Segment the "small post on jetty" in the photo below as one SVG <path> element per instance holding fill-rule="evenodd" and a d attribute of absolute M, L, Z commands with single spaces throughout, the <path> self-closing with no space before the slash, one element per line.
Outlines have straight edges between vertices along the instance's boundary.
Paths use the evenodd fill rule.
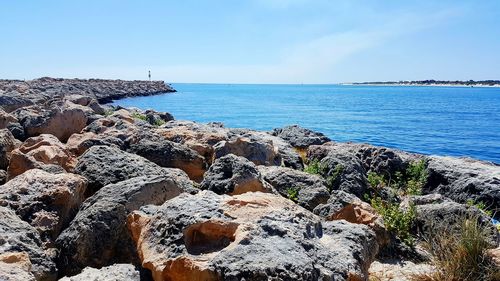
<path fill-rule="evenodd" d="M 151 72 L 149 69 L 148 73 L 148 77 L 150 82 L 151 82 Z"/>

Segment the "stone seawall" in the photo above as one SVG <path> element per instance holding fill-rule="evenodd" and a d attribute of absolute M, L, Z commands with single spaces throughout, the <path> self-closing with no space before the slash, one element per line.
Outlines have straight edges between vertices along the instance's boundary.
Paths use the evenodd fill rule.
<path fill-rule="evenodd" d="M 147 96 L 161 93 L 172 92 L 176 91 L 163 81 L 144 81 L 136 80 L 132 81 L 118 80 L 94 79 L 73 79 L 51 78 L 45 77 L 37 79 L 24 81 L 20 80 L 0 80 L 0 105 L 7 111 L 12 111 L 23 106 L 43 103 L 53 98 L 71 95 L 80 95 L 97 99 L 101 103 L 108 103 L 115 99 L 137 96 Z"/>

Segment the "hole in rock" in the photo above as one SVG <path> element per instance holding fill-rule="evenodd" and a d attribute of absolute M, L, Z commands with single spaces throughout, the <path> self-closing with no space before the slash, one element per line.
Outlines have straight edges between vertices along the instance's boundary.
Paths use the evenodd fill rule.
<path fill-rule="evenodd" d="M 235 240 L 235 233 L 238 227 L 238 224 L 229 222 L 217 221 L 206 221 L 189 226 L 184 231 L 184 241 L 188 253 L 195 255 L 204 254 L 219 251 L 226 247 Z"/>

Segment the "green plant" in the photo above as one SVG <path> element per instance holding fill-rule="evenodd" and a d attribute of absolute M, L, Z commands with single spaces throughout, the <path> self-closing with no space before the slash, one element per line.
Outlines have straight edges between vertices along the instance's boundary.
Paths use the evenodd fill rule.
<path fill-rule="evenodd" d="M 368 176 L 367 178 L 369 183 L 372 188 L 377 190 L 381 188 L 387 186 L 386 181 L 383 176 L 378 174 L 374 172 L 368 172 Z"/>
<path fill-rule="evenodd" d="M 143 114 L 137 112 L 133 112 L 131 115 L 133 118 L 138 119 L 145 121 L 147 120 L 146 116 Z"/>
<path fill-rule="evenodd" d="M 340 177 L 344 170 L 344 166 L 340 164 L 337 164 L 333 170 L 330 175 L 326 176 L 325 181 L 326 179 L 326 185 L 330 193 L 334 189 L 335 185 L 335 184 L 339 179 L 340 181 Z"/>
<path fill-rule="evenodd" d="M 492 217 L 493 213 L 492 210 L 488 210 L 485 203 L 480 201 L 478 202 L 472 199 L 470 199 L 466 202 L 468 206 L 475 207 L 480 210 L 482 211 L 490 217 Z"/>
<path fill-rule="evenodd" d="M 114 113 L 114 109 L 112 108 L 105 110 L 104 115 L 105 117 L 109 117 L 110 116 Z"/>
<path fill-rule="evenodd" d="M 156 119 L 154 123 L 155 126 L 160 126 L 165 124 L 166 122 L 164 120 L 160 119 Z"/>
<path fill-rule="evenodd" d="M 447 281 L 464 281 L 468 280 L 489 281 L 500 280 L 500 268 L 494 264 L 490 256 L 485 253 L 488 248 L 487 236 L 488 238 L 488 231 L 476 216 L 470 216 L 459 219 L 459 227 L 452 225 L 444 226 L 442 222 L 438 227 L 432 227 L 424 238 L 424 247 L 432 254 L 433 258 L 432 263 L 436 269 L 432 273 L 416 275 L 411 279 L 421 281 L 425 280 L 432 281 L 442 280 Z"/>
<path fill-rule="evenodd" d="M 372 198 L 370 203 L 379 214 L 383 217 L 385 226 L 387 230 L 393 233 L 399 237 L 404 243 L 410 246 L 414 246 L 414 238 L 410 231 L 414 223 L 416 216 L 416 208 L 412 203 L 407 210 L 402 210 L 397 203 L 383 200 L 379 197 Z"/>
<path fill-rule="evenodd" d="M 304 168 L 304 172 L 306 172 L 310 174 L 314 174 L 321 175 L 325 170 L 326 166 L 319 161 L 320 160 L 315 159 L 313 160 L 311 160 L 308 165 Z"/>
<path fill-rule="evenodd" d="M 299 190 L 296 188 L 288 188 L 287 191 L 288 199 L 289 199 L 296 203 L 298 200 L 298 196 Z"/>

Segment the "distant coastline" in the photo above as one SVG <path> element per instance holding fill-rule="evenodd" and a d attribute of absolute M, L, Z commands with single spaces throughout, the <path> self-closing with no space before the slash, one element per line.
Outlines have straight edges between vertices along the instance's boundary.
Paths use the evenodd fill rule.
<path fill-rule="evenodd" d="M 476 81 L 472 80 L 464 81 L 453 81 L 431 80 L 421 80 L 419 81 L 395 81 L 373 82 L 361 82 L 345 83 L 341 83 L 341 85 L 355 85 L 378 86 L 421 86 L 444 87 L 500 87 L 500 80 L 486 80 Z"/>

